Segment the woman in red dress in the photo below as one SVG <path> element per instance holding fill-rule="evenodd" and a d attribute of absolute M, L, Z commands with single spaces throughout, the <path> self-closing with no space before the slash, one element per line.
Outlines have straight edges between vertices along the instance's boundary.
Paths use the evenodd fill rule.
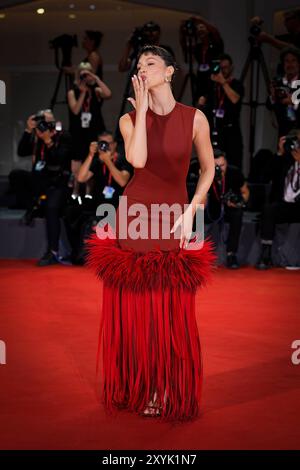
<path fill-rule="evenodd" d="M 121 117 L 119 124 L 125 145 L 126 158 L 134 168 L 134 175 L 122 195 L 115 219 L 115 229 L 109 224 L 98 227 L 97 232 L 88 242 L 88 262 L 103 282 L 103 300 L 99 344 L 99 357 L 101 366 L 101 396 L 106 409 L 112 411 L 122 408 L 147 416 L 153 416 L 170 421 L 186 420 L 197 417 L 201 408 L 201 396 L 203 372 L 199 337 L 195 315 L 195 296 L 197 289 L 209 280 L 215 259 L 211 240 L 199 243 L 192 238 L 194 217 L 200 204 L 204 204 L 206 195 L 214 177 L 214 160 L 208 123 L 203 113 L 195 108 L 176 102 L 172 93 L 171 82 L 176 66 L 172 57 L 166 50 L 157 46 L 145 46 L 138 57 L 137 74 L 132 77 L 135 99 L 129 98 L 135 109 Z M 186 186 L 186 181 L 193 143 L 196 149 L 201 170 L 195 195 L 189 204 Z M 157 211 L 158 205 L 163 210 Z"/>

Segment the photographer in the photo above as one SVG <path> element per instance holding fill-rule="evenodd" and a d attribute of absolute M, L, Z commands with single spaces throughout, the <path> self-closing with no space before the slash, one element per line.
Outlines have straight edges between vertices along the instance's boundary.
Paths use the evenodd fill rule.
<path fill-rule="evenodd" d="M 85 158 L 88 153 L 90 142 L 96 140 L 98 133 L 104 130 L 105 126 L 101 110 L 104 99 L 108 99 L 112 96 L 111 91 L 103 81 L 92 72 L 92 67 L 90 63 L 83 62 L 78 66 L 77 78 L 72 89 L 68 93 L 67 97 L 70 110 L 70 131 L 73 143 L 72 172 L 74 176 L 74 184 L 72 197 L 75 201 L 79 196 L 79 184 L 77 180 L 78 173 L 81 163 Z M 87 195 L 91 193 L 91 185 L 86 188 Z"/>
<path fill-rule="evenodd" d="M 215 177 L 212 185 L 209 191 L 205 212 L 205 223 L 229 222 L 229 232 L 227 242 L 227 267 L 236 270 L 239 266 L 236 255 L 238 248 L 243 216 L 243 209 L 249 198 L 249 190 L 244 177 L 240 169 L 236 167 L 228 165 L 225 152 L 217 149 L 214 150 L 215 162 Z"/>
<path fill-rule="evenodd" d="M 161 30 L 160 26 L 152 21 L 149 22 L 140 27 L 135 28 L 130 37 L 126 43 L 125 49 L 121 58 L 119 62 L 119 72 L 124 72 L 129 71 L 132 65 L 132 61 L 137 55 L 139 50 L 146 44 L 153 45 L 157 45 L 166 49 L 175 57 L 173 50 L 168 46 L 159 44 L 160 38 Z"/>
<path fill-rule="evenodd" d="M 284 13 L 284 24 L 287 30 L 288 34 L 284 35 L 281 37 L 276 37 L 266 32 L 261 30 L 261 26 L 264 22 L 262 18 L 258 16 L 251 19 L 252 27 L 257 28 L 256 35 L 259 43 L 264 43 L 269 44 L 277 49 L 283 49 L 287 47 L 295 47 L 300 49 L 300 9 L 294 9 L 296 10 L 291 10 Z"/>
<path fill-rule="evenodd" d="M 240 117 L 242 101 L 244 90 L 242 83 L 233 77 L 233 72 L 234 68 L 232 59 L 228 54 L 224 54 L 220 59 L 220 69 L 211 75 L 211 79 L 214 84 L 210 91 L 208 98 L 201 96 L 199 102 L 209 120 L 213 134 L 213 143 L 216 139 L 216 144 L 226 152 L 228 163 L 241 168 L 242 164 L 243 146 L 243 142 L 240 124 Z"/>
<path fill-rule="evenodd" d="M 29 117 L 27 121 L 27 126 L 19 143 L 18 148 L 18 155 L 21 157 L 33 156 L 32 179 L 32 185 L 34 198 L 31 209 L 39 204 L 41 197 L 45 200 L 45 212 L 48 244 L 48 248 L 44 256 L 39 260 L 38 265 L 43 266 L 59 263 L 58 248 L 60 232 L 60 215 L 66 199 L 67 187 L 67 183 L 70 176 L 71 146 L 71 140 L 70 136 L 67 132 L 62 131 L 50 110 L 45 110 Z"/>
<path fill-rule="evenodd" d="M 193 18 L 191 19 L 194 21 L 196 28 L 196 43 L 194 47 L 194 54 L 197 64 L 197 96 L 207 98 L 212 85 L 210 77 L 211 77 L 211 72 L 213 61 L 217 60 L 224 52 L 224 43 L 222 38 L 218 29 L 202 17 Z M 201 100 L 197 102 L 200 106 L 204 102 Z"/>
<path fill-rule="evenodd" d="M 65 223 L 70 243 L 72 247 L 72 253 L 71 257 L 74 264 L 82 264 L 83 261 L 82 256 L 84 237 L 87 222 L 92 219 L 95 220 L 97 207 L 102 203 L 110 203 L 117 209 L 119 202 L 119 198 L 133 173 L 133 167 L 128 163 L 126 159 L 117 152 L 117 143 L 114 139 L 112 133 L 108 131 L 104 131 L 98 135 L 98 141 L 90 143 L 89 154 L 79 169 L 78 180 L 81 183 L 85 183 L 94 178 L 93 192 L 90 196 L 88 205 L 74 207 L 70 206 L 66 209 Z"/>
<path fill-rule="evenodd" d="M 82 62 L 87 62 L 91 64 L 92 70 L 95 74 L 97 76 L 102 80 L 103 76 L 103 61 L 98 49 L 99 49 L 103 35 L 103 33 L 99 31 L 86 30 L 82 41 L 82 46 L 86 51 L 87 55 Z"/>
<path fill-rule="evenodd" d="M 288 134 L 291 129 L 300 127 L 300 105 L 292 102 L 292 95 L 296 90 L 293 86 L 293 82 L 300 79 L 300 51 L 294 48 L 287 48 L 282 51 L 281 56 L 281 62 L 284 72 L 283 76 L 275 79 L 271 85 L 271 95 L 266 105 L 275 112 L 278 124 L 278 129 L 279 137 Z"/>
<path fill-rule="evenodd" d="M 274 157 L 273 166 L 272 188 L 270 198 L 270 203 L 266 204 L 262 212 L 261 229 L 261 238 L 262 248 L 260 258 L 256 266 L 259 269 L 269 269 L 272 265 L 272 259 L 271 254 L 276 225 L 282 223 L 293 223 L 300 222 L 300 129 L 291 131 L 289 135 L 281 137 L 279 141 L 278 152 Z"/>

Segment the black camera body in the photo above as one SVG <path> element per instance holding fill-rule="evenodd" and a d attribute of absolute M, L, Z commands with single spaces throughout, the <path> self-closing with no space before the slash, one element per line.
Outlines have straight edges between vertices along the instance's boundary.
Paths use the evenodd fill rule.
<path fill-rule="evenodd" d="M 249 32 L 252 37 L 256 37 L 262 32 L 262 28 L 257 24 L 253 24 L 250 28 Z"/>
<path fill-rule="evenodd" d="M 273 85 L 275 92 L 275 98 L 278 102 L 279 101 L 288 97 L 290 93 L 290 91 L 289 87 L 283 85 L 282 83 L 282 79 L 280 77 L 273 79 Z"/>
<path fill-rule="evenodd" d="M 106 152 L 110 150 L 110 146 L 108 142 L 104 141 L 99 141 L 98 144 L 98 150 L 104 152 Z"/>
<path fill-rule="evenodd" d="M 45 115 L 42 113 L 37 113 L 33 118 L 33 120 L 37 123 L 36 128 L 41 132 L 45 132 L 48 130 L 54 130 L 56 127 L 56 122 L 54 121 L 46 121 L 45 119 Z"/>
<path fill-rule="evenodd" d="M 283 146 L 286 153 L 290 153 L 293 151 L 300 149 L 300 143 L 297 136 L 287 136 Z"/>
<path fill-rule="evenodd" d="M 79 77 L 80 82 L 83 83 L 83 81 L 86 85 L 87 86 L 91 86 L 90 84 L 86 82 L 86 79 L 88 75 L 86 71 L 84 71 L 84 70 L 80 72 Z"/>
<path fill-rule="evenodd" d="M 246 205 L 241 195 L 236 194 L 230 189 L 229 191 L 222 196 L 221 197 L 222 202 L 225 203 L 229 202 L 235 204 L 237 208 L 245 208 L 246 206 Z"/>

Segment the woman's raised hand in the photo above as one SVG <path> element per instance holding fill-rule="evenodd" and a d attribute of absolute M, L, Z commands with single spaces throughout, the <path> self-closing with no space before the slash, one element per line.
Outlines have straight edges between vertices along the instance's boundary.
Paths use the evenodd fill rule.
<path fill-rule="evenodd" d="M 138 112 L 142 112 L 146 113 L 148 109 L 149 104 L 148 87 L 147 79 L 141 79 L 143 78 L 136 75 L 133 75 L 132 80 L 135 95 L 135 99 L 133 98 L 128 98 L 128 100 L 133 106 L 136 110 Z"/>

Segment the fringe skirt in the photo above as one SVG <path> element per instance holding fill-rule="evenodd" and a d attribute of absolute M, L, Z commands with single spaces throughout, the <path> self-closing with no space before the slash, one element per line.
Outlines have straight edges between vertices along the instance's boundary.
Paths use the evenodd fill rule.
<path fill-rule="evenodd" d="M 149 402 L 155 397 L 155 403 L 160 409 L 159 419 L 165 421 L 185 421 L 198 417 L 202 407 L 201 396 L 203 375 L 202 360 L 199 335 L 195 314 L 195 295 L 198 288 L 204 286 L 210 279 L 216 257 L 213 251 L 213 243 L 207 239 L 200 248 L 188 249 L 180 248 L 169 251 L 154 250 L 144 253 L 120 248 L 117 239 L 110 235 L 105 239 L 96 234 L 87 240 L 87 264 L 103 282 L 103 298 L 99 340 L 97 366 L 101 371 L 100 397 L 107 411 L 112 414 L 121 409 L 126 409 L 142 415 Z"/>

